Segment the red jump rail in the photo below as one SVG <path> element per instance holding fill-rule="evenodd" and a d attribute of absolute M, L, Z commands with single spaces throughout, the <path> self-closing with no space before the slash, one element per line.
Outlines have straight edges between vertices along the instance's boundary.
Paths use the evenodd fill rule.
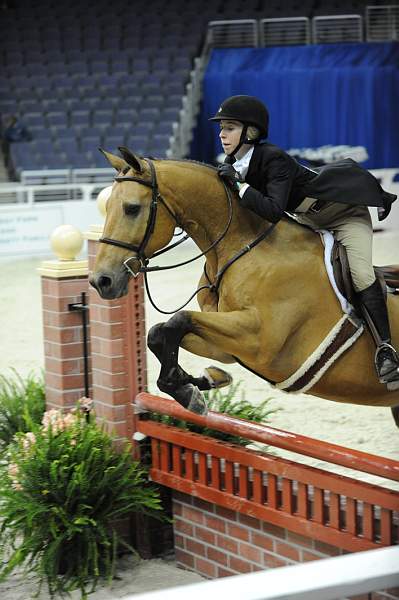
<path fill-rule="evenodd" d="M 159 413 L 187 421 L 198 425 L 243 437 L 250 440 L 266 444 L 342 466 L 354 469 L 396 481 L 399 481 L 399 462 L 390 459 L 351 449 L 330 443 L 267 426 L 258 424 L 211 411 L 204 417 L 193 413 L 185 409 L 175 402 L 168 399 L 142 392 L 136 396 L 135 405 L 140 408 L 153 412 Z"/>
<path fill-rule="evenodd" d="M 151 437 L 152 457 L 151 477 L 154 481 L 185 493 L 280 526 L 349 551 L 358 551 L 399 543 L 399 493 L 352 478 L 257 451 L 149 420 L 138 419 L 138 431 Z M 180 407 L 176 402 L 143 392 L 137 396 L 135 404 L 138 408 L 170 416 L 301 454 L 397 481 L 399 480 L 399 464 L 395 461 L 235 418 L 222 414 L 210 412 L 206 417 L 196 415 Z"/>

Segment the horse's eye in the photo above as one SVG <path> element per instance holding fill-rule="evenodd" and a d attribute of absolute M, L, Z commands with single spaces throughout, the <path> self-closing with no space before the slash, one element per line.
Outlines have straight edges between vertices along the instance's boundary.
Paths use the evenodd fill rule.
<path fill-rule="evenodd" d="M 129 204 L 124 206 L 124 211 L 126 215 L 136 217 L 139 213 L 141 209 L 141 206 L 136 204 Z"/>

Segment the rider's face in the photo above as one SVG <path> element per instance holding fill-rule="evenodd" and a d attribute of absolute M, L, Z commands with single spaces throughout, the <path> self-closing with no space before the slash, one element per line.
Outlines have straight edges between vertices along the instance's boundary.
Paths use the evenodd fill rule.
<path fill-rule="evenodd" d="M 241 135 L 243 128 L 243 124 L 237 121 L 222 120 L 220 123 L 220 133 L 219 135 L 224 151 L 227 155 L 233 152 L 239 143 Z"/>

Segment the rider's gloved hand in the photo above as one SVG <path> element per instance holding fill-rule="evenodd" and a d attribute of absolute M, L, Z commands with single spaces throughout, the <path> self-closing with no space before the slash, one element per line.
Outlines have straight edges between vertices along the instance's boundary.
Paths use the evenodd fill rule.
<path fill-rule="evenodd" d="M 218 174 L 222 179 L 224 181 L 235 189 L 239 189 L 239 184 L 244 182 L 244 180 L 240 174 L 240 173 L 235 170 L 232 165 L 227 164 L 223 163 L 218 168 Z"/>

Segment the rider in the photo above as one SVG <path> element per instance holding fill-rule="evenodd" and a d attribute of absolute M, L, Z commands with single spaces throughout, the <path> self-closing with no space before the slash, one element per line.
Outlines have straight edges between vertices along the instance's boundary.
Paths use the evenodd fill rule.
<path fill-rule="evenodd" d="M 238 191 L 239 203 L 270 222 L 276 223 L 283 217 L 285 212 L 294 213 L 298 221 L 315 229 L 331 230 L 337 240 L 345 246 L 353 284 L 362 308 L 371 321 L 371 329 L 376 345 L 375 363 L 379 381 L 386 384 L 399 383 L 399 357 L 392 345 L 387 307 L 381 286 L 375 275 L 372 263 L 372 224 L 368 206 L 378 206 L 379 221 L 387 217 L 396 196 L 384 191 L 377 180 L 367 171 L 351 159 L 346 159 L 312 170 L 303 166 L 281 149 L 268 142 L 260 143 L 268 134 L 269 115 L 266 106 L 254 96 L 239 95 L 226 98 L 211 121 L 220 121 L 220 138 L 226 157 L 224 164 L 220 165 L 218 171 L 219 176 Z"/>

